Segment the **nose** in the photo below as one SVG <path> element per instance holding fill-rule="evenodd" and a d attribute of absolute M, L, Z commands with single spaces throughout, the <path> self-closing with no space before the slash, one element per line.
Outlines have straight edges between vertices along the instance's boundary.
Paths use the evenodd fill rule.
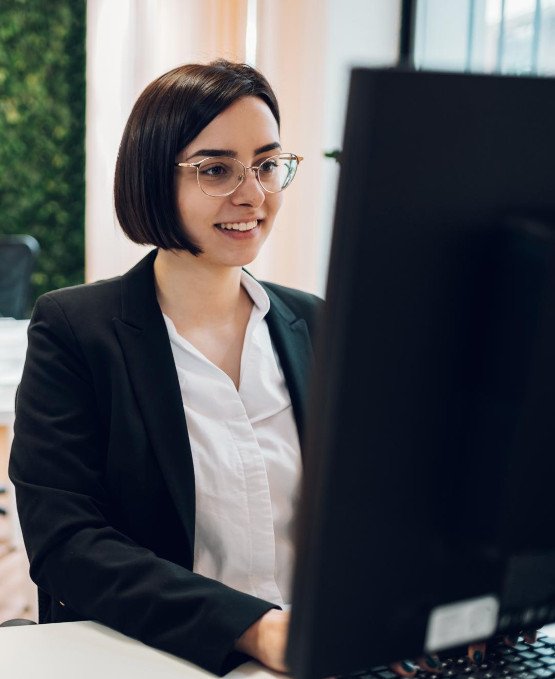
<path fill-rule="evenodd" d="M 254 207 L 258 207 L 265 201 L 265 194 L 257 178 L 255 169 L 247 168 L 246 167 L 243 181 L 231 196 L 232 202 L 237 205 L 248 205 Z"/>

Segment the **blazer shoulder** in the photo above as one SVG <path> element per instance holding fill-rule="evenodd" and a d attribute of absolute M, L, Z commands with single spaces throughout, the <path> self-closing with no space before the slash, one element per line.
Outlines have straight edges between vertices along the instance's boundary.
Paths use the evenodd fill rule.
<path fill-rule="evenodd" d="M 37 301 L 37 308 L 48 302 L 54 303 L 67 317 L 78 317 L 84 314 L 90 316 L 107 315 L 118 315 L 121 307 L 121 283 L 122 277 L 118 276 L 110 279 L 63 288 L 45 293 Z"/>

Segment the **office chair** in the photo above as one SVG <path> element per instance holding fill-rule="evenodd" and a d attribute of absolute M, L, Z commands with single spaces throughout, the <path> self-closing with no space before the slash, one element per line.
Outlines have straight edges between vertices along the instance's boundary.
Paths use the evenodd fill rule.
<path fill-rule="evenodd" d="M 0 628 L 5 627 L 19 626 L 26 625 L 31 625 L 36 624 L 35 622 L 27 619 L 12 619 L 6 621 L 2 623 L 0 623 Z"/>
<path fill-rule="evenodd" d="M 40 250 L 39 243 L 30 235 L 13 235 L 11 236 L 0 236 L 0 316 L 4 316 L 19 319 L 24 318 L 27 304 L 30 280 L 36 259 Z"/>

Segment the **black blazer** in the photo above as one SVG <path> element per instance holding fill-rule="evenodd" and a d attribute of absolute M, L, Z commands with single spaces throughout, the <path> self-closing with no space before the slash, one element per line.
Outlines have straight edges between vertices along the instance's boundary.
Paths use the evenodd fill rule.
<path fill-rule="evenodd" d="M 39 298 L 30 324 L 28 353 L 16 403 L 15 434 L 10 463 L 10 476 L 15 485 L 19 515 L 31 566 L 31 576 L 39 588 L 40 623 L 94 619 L 150 645 L 183 657 L 215 673 L 223 674 L 245 658 L 232 652 L 234 640 L 273 605 L 191 572 L 193 564 L 195 524 L 195 494 L 193 465 L 179 384 L 166 328 L 155 294 L 153 268 L 155 250 L 122 277 L 49 293 Z M 272 284 L 264 284 L 272 304 L 266 320 L 285 375 L 300 436 L 312 352 L 310 339 L 321 300 L 311 295 Z"/>

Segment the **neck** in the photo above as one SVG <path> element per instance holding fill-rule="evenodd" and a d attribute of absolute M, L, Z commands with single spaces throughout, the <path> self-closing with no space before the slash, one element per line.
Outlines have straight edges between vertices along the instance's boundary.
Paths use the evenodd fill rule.
<path fill-rule="evenodd" d="M 234 317 L 244 294 L 241 287 L 241 267 L 219 267 L 211 265 L 185 251 L 173 251 L 159 250 L 154 265 L 156 291 L 161 310 L 175 322 L 180 323 L 186 319 L 188 324 L 203 324 L 212 322 L 216 319 L 220 321 Z"/>

